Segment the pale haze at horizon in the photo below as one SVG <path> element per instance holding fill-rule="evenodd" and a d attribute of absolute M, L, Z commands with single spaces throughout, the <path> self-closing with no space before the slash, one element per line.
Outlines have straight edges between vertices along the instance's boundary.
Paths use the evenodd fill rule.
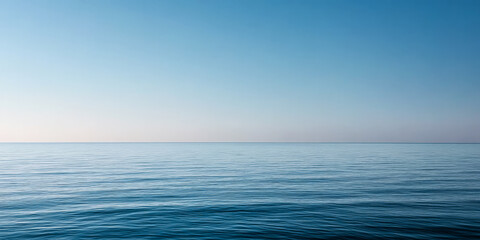
<path fill-rule="evenodd" d="M 309 141 L 332 142 L 480 142 L 480 1 L 200 1 L 7 1 L 0 2 L 0 142 L 15 142 L 188 141 Z"/>

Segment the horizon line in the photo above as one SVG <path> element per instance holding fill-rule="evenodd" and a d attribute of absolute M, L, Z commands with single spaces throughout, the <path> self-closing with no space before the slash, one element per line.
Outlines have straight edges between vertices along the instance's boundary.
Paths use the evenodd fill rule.
<path fill-rule="evenodd" d="M 50 144 L 58 143 L 59 144 L 86 144 L 90 143 L 95 144 L 110 144 L 133 143 L 301 143 L 324 144 L 480 144 L 480 142 L 417 142 L 413 141 L 411 142 L 405 141 L 391 142 L 387 141 L 383 142 L 369 141 L 351 141 L 353 142 L 345 141 L 282 141 L 44 141 L 31 141 L 33 142 L 26 141 L 22 141 L 4 142 L 0 141 L 0 144 Z"/>

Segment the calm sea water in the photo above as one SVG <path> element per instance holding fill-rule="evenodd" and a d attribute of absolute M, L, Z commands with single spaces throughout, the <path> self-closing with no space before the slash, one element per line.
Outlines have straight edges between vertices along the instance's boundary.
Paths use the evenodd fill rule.
<path fill-rule="evenodd" d="M 0 144 L 0 239 L 112 239 L 121 238 L 144 239 L 411 239 L 480 239 L 480 144 L 339 144 L 255 143 L 122 143 L 96 144 Z"/>

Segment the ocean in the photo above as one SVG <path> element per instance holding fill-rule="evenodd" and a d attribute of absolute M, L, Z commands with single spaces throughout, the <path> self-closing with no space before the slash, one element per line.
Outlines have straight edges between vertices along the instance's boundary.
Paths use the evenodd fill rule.
<path fill-rule="evenodd" d="M 480 239 L 480 144 L 345 144 L 323 143 L 4 143 L 0 145 L 0 239 L 252 239 Z"/>

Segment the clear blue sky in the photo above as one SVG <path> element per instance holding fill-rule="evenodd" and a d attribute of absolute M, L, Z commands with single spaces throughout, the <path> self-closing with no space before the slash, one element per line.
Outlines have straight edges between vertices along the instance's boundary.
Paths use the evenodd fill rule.
<path fill-rule="evenodd" d="M 391 142 L 480 142 L 480 1 L 443 0 L 427 1 L 351 0 L 311 1 L 247 0 L 189 1 L 96 0 L 66 1 L 0 0 L 0 141 L 262 141 Z"/>

